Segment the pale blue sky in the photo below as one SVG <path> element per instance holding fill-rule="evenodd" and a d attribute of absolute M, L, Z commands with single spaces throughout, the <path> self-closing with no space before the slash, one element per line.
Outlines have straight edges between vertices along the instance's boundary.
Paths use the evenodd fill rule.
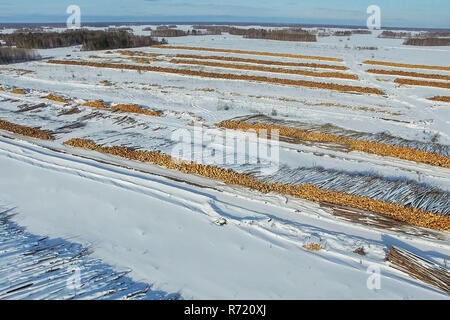
<path fill-rule="evenodd" d="M 274 22 L 337 24 L 365 25 L 366 17 L 366 8 L 373 3 L 380 6 L 382 14 L 382 25 L 397 27 L 425 27 L 450 28 L 450 0 L 245 0 L 139 0 L 47 0 L 43 1 L 33 0 L 0 0 L 0 22 L 63 22 L 67 19 L 66 9 L 68 5 L 75 4 L 81 7 L 82 13 L 82 21 L 90 22 L 97 21 L 187 21 Z"/>

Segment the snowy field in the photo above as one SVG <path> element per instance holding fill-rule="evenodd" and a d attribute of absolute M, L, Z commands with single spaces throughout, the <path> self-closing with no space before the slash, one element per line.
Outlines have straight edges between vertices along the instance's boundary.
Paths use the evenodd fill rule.
<path fill-rule="evenodd" d="M 348 218 L 327 205 L 273 192 L 264 194 L 238 185 L 98 152 L 69 147 L 63 142 L 75 138 L 89 139 L 102 146 L 124 146 L 170 154 L 178 144 L 172 137 L 181 129 L 191 132 L 199 125 L 213 136 L 220 136 L 224 130 L 215 124 L 230 119 L 243 119 L 333 133 L 450 156 L 450 103 L 428 100 L 436 96 L 448 96 L 450 47 L 424 47 L 402 46 L 403 39 L 380 39 L 378 30 L 368 35 L 318 37 L 318 42 L 310 43 L 247 39 L 229 34 L 170 38 L 168 46 L 182 46 L 310 56 L 303 59 L 229 52 L 146 47 L 129 49 L 137 54 L 121 54 L 119 50 L 82 52 L 79 47 L 38 50 L 44 60 L 0 66 L 0 120 L 48 131 L 55 137 L 52 141 L 39 140 L 0 130 L 0 211 L 15 213 L 6 220 L 16 228 L 25 228 L 31 243 L 39 236 L 60 239 L 92 250 L 88 258 L 102 266 L 81 267 L 81 275 L 103 268 L 110 277 L 117 270 L 127 270 L 126 292 L 138 291 L 145 283 L 152 289 L 138 298 L 229 299 L 449 299 L 448 293 L 395 269 L 385 256 L 391 246 L 407 250 L 449 272 L 450 235 L 448 230 L 434 230 L 383 219 L 368 212 L 350 212 L 360 218 Z M 338 144 L 285 139 L 280 140 L 276 169 L 264 181 L 297 184 L 307 183 L 321 188 L 378 200 L 443 216 L 450 216 L 450 168 L 348 149 Z M 296 80 L 379 89 L 383 95 L 349 92 L 259 81 L 233 80 L 163 72 L 48 63 L 49 59 L 155 67 L 219 74 L 228 74 Z M 269 67 L 315 72 L 337 72 L 358 77 L 349 79 L 185 63 L 173 63 L 173 59 Z M 160 114 L 155 116 L 88 107 L 84 103 L 102 100 L 106 105 L 131 104 Z M 251 174 L 263 169 L 260 163 L 239 164 L 227 163 L 218 167 Z M 362 63 L 368 60 L 431 66 L 444 66 L 448 70 L 372 65 Z M 420 77 L 368 73 L 368 69 L 411 72 L 441 76 L 444 80 Z M 53 297 L 51 281 L 44 281 L 39 290 L 31 290 L 19 298 Z M 9 247 L 1 243 L 12 234 L 0 229 L 0 265 L 14 264 L 15 259 L 5 260 Z M 195 144 L 219 150 L 234 157 L 236 150 L 211 139 Z M 408 85 L 395 83 L 396 78 L 445 83 L 444 87 Z M 331 66 L 330 70 L 316 67 L 282 66 L 275 63 L 313 63 Z M 9 281 L 0 281 L 0 298 L 15 298 L 4 294 L 13 287 Z M 375 269 L 381 280 L 376 289 L 368 285 Z M 308 244 L 320 244 L 320 251 L 306 250 Z M 316 56 L 334 58 L 341 61 L 317 61 Z M 45 99 L 48 94 L 63 98 L 63 102 Z M 145 35 L 144 26 L 134 27 L 136 34 Z M 85 297 L 94 297 L 98 290 L 95 286 Z M 242 59 L 265 60 L 264 65 Z M 223 57 L 241 59 L 237 62 L 224 61 Z M 22 89 L 24 94 L 13 93 L 12 89 Z M 69 294 L 62 289 L 61 299 Z M 119 294 L 111 298 L 127 297 Z M 18 266 L 14 273 L 22 272 Z"/>

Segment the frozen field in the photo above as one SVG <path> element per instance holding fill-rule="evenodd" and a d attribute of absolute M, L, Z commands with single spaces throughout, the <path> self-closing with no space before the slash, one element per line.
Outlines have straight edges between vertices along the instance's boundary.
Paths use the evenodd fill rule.
<path fill-rule="evenodd" d="M 369 35 L 319 37 L 316 43 L 290 42 L 246 39 L 228 34 L 171 38 L 167 47 L 150 47 L 121 50 L 82 52 L 79 47 L 39 50 L 44 60 L 0 66 L 0 119 L 10 123 L 40 129 L 50 134 L 54 140 L 37 139 L 0 129 L 0 212 L 15 209 L 8 222 L 26 229 L 31 234 L 69 241 L 92 249 L 91 258 L 101 262 L 109 276 L 118 270 L 131 270 L 125 282 L 128 292 L 137 292 L 148 283 L 152 290 L 138 298 L 174 298 L 217 299 L 294 299 L 303 298 L 448 299 L 448 292 L 396 269 L 385 256 L 391 246 L 407 250 L 445 270 L 448 289 L 450 193 L 450 103 L 429 100 L 433 97 L 450 96 L 450 47 L 424 47 L 402 46 L 403 39 L 378 39 L 379 30 Z M 63 143 L 74 138 L 91 140 L 101 147 L 121 146 L 172 155 L 174 148 L 193 146 L 194 162 L 212 164 L 212 153 L 199 158 L 195 151 L 205 148 L 233 157 L 241 152 L 219 139 L 226 130 L 218 124 L 228 120 L 249 124 L 272 125 L 329 136 L 321 140 L 308 136 L 301 138 L 281 134 L 278 153 L 269 175 L 260 174 L 266 167 L 264 163 L 214 163 L 218 168 L 248 175 L 266 184 L 311 185 L 327 192 L 334 191 L 366 201 L 379 201 L 441 220 L 441 228 L 426 227 L 422 224 L 392 218 L 385 212 L 321 200 L 317 201 L 280 192 L 263 193 L 241 184 L 182 171 L 101 152 L 68 146 Z M 207 140 L 176 141 L 178 131 L 192 133 L 200 126 L 210 136 Z M 49 297 L 51 285 L 42 285 L 42 291 L 31 290 L 20 298 Z M 376 149 L 353 148 L 341 138 L 378 144 Z M 372 274 L 369 270 L 379 270 L 380 286 L 374 290 L 367 283 Z M 147 113 L 125 112 L 119 105 L 134 105 Z M 376 65 L 367 60 L 405 64 L 409 66 Z M 0 265 L 7 255 L 0 238 Z M 0 295 L 10 289 L 8 282 L 0 282 Z M 412 84 L 402 84 L 402 79 L 427 82 Z M 140 25 L 134 29 L 137 34 L 147 34 Z M 246 144 L 247 140 L 237 137 L 237 144 Z M 320 250 L 308 250 L 312 244 L 319 246 Z M 94 290 L 85 295 L 92 298 L 98 292 Z M 406 152 L 391 152 L 395 146 Z M 45 98 L 50 94 L 59 101 Z"/>

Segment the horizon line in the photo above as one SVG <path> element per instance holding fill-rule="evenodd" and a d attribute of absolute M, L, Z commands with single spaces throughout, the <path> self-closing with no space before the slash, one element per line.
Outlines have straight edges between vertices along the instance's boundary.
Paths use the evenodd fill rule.
<path fill-rule="evenodd" d="M 251 25 L 260 26 L 290 26 L 313 27 L 341 28 L 342 27 L 348 28 L 369 29 L 364 25 L 353 24 L 311 23 L 279 22 L 269 22 L 247 21 L 219 21 L 221 20 L 213 21 L 194 21 L 161 20 L 125 21 L 115 20 L 107 21 L 87 21 L 81 24 L 83 28 L 83 24 L 87 26 L 91 24 L 126 24 L 128 25 L 159 24 L 195 25 L 193 24 L 204 25 L 216 24 L 219 25 L 236 25 L 247 26 Z M 10 22 L 0 22 L 0 26 L 23 25 L 27 24 L 32 25 L 43 25 L 47 24 L 52 25 L 65 25 L 67 22 L 57 21 L 41 21 L 37 22 L 17 21 L 12 21 Z M 450 27 L 416 27 L 382 26 L 380 30 L 395 29 L 418 30 L 450 30 Z"/>

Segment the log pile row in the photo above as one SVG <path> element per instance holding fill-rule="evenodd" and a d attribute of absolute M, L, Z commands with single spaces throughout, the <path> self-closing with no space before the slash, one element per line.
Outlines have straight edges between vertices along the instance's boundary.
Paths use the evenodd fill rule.
<path fill-rule="evenodd" d="M 151 53 L 139 51 L 123 50 L 118 50 L 117 53 L 119 53 L 119 54 L 132 57 L 132 56 L 147 57 L 155 57 L 159 55 L 157 54 Z"/>
<path fill-rule="evenodd" d="M 131 113 L 142 114 L 150 116 L 158 117 L 162 115 L 160 111 L 146 109 L 138 105 L 134 104 L 120 104 L 114 105 L 112 106 L 108 104 L 101 100 L 97 100 L 95 101 L 88 101 L 83 104 L 83 106 L 94 108 L 107 109 L 113 111 L 118 111 Z"/>
<path fill-rule="evenodd" d="M 236 57 L 214 56 L 191 55 L 183 54 L 178 54 L 174 56 L 177 58 L 187 59 L 208 60 L 214 60 L 235 62 L 239 62 L 256 64 L 260 64 L 282 66 L 299 67 L 314 68 L 318 68 L 340 70 L 348 70 L 348 68 L 344 66 L 338 65 L 332 65 L 312 63 L 304 63 L 288 62 L 254 59 L 242 58 Z"/>
<path fill-rule="evenodd" d="M 450 75 L 431 74 L 423 73 L 410 72 L 395 70 L 389 70 L 373 69 L 369 69 L 365 72 L 376 74 L 387 75 L 407 76 L 411 77 L 424 78 L 442 80 L 450 80 Z"/>
<path fill-rule="evenodd" d="M 15 88 L 11 90 L 11 93 L 17 94 L 24 95 L 26 94 L 24 90 L 23 89 Z"/>
<path fill-rule="evenodd" d="M 378 142 L 366 141 L 351 139 L 332 134 L 317 132 L 312 132 L 295 128 L 268 124 L 255 124 L 239 121 L 224 121 L 217 124 L 218 127 L 236 130 L 241 130 L 245 131 L 252 130 L 267 130 L 268 135 L 273 130 L 278 130 L 281 136 L 292 138 L 304 141 L 320 142 L 325 143 L 336 143 L 346 145 L 350 151 L 359 151 L 384 156 L 394 157 L 400 159 L 424 163 L 445 168 L 450 168 L 450 157 L 415 149 L 384 144 Z"/>
<path fill-rule="evenodd" d="M 238 64 L 222 63 L 207 61 L 200 61 L 181 59 L 172 59 L 170 62 L 174 64 L 186 64 L 207 66 L 224 68 L 245 70 L 260 71 L 265 72 L 280 73 L 300 75 L 306 76 L 334 78 L 343 79 L 358 80 L 358 77 L 356 75 L 337 72 L 316 72 L 304 70 L 292 69 L 278 68 L 259 66 L 248 65 Z"/>
<path fill-rule="evenodd" d="M 447 102 L 450 103 L 450 96 L 433 96 L 435 97 L 428 98 L 428 100 L 435 101 L 443 102 Z"/>
<path fill-rule="evenodd" d="M 450 71 L 450 67 L 442 66 L 419 65 L 413 64 L 405 64 L 401 63 L 389 62 L 375 61 L 370 60 L 362 62 L 365 64 L 374 65 L 390 66 L 393 67 L 407 68 L 420 69 L 441 70 L 446 71 Z"/>
<path fill-rule="evenodd" d="M 64 103 L 68 103 L 68 100 L 65 99 L 61 97 L 53 95 L 54 94 L 48 94 L 48 95 L 44 97 L 46 99 L 55 101 Z"/>
<path fill-rule="evenodd" d="M 127 59 L 131 61 L 143 64 L 150 64 L 150 63 L 155 61 L 155 58 L 150 58 L 134 57 L 128 57 Z"/>
<path fill-rule="evenodd" d="M 204 177 L 224 182 L 228 184 L 246 187 L 264 193 L 274 192 L 316 202 L 325 202 L 336 204 L 344 205 L 381 214 L 406 223 L 417 226 L 440 230 L 450 230 L 450 217 L 426 212 L 380 201 L 365 197 L 351 195 L 331 190 L 323 190 L 311 185 L 297 185 L 274 183 L 267 183 L 244 173 L 238 173 L 229 169 L 225 169 L 214 166 L 200 164 L 189 162 L 182 162 L 158 151 L 148 151 L 138 150 L 122 146 L 114 146 L 110 147 L 98 145 L 94 141 L 83 139 L 72 139 L 65 142 L 65 145 L 73 147 L 96 151 L 132 160 L 150 163 L 186 173 L 200 175 Z"/>
<path fill-rule="evenodd" d="M 126 70 L 135 70 L 175 74 L 201 77 L 208 78 L 232 80 L 241 80 L 280 84 L 297 86 L 345 92 L 353 92 L 380 95 L 385 95 L 380 89 L 357 86 L 329 83 L 316 82 L 312 81 L 276 78 L 261 76 L 253 76 L 238 74 L 228 74 L 207 72 L 201 71 L 148 66 L 144 66 L 121 64 L 101 63 L 82 61 L 60 60 L 49 60 L 48 63 L 63 65 L 69 65 L 84 66 L 100 68 L 108 68 Z"/>
<path fill-rule="evenodd" d="M 47 132 L 39 129 L 16 124 L 4 120 L 0 120 L 0 129 L 4 130 L 18 134 L 44 140 L 54 140 L 54 137 Z"/>
<path fill-rule="evenodd" d="M 111 109 L 114 111 L 119 111 L 133 113 L 142 114 L 150 116 L 159 117 L 161 112 L 153 110 L 148 110 L 137 105 L 131 104 L 117 104 L 119 105 L 114 105 Z"/>
<path fill-rule="evenodd" d="M 338 62 L 342 62 L 342 59 L 335 58 L 329 57 L 315 56 L 299 55 L 295 54 L 277 53 L 266 52 L 252 51 L 239 50 L 229 49 L 222 49 L 208 48 L 198 47 L 176 46 L 162 46 L 157 45 L 151 47 L 154 48 L 169 49 L 190 50 L 201 51 L 218 52 L 242 54 L 256 55 L 278 57 L 284 57 L 289 58 L 304 59 L 317 60 Z"/>
<path fill-rule="evenodd" d="M 310 244 L 306 244 L 302 246 L 305 249 L 309 251 L 320 251 L 325 249 L 319 244 L 313 243 L 308 243 Z"/>
<path fill-rule="evenodd" d="M 446 82 L 426 81 L 412 79 L 398 78 L 394 80 L 395 83 L 408 85 L 419 86 L 434 87 L 441 88 L 450 89 L 450 82 Z"/>
<path fill-rule="evenodd" d="M 100 100 L 95 100 L 97 101 L 88 101 L 83 104 L 83 106 L 85 106 L 95 108 L 107 108 L 108 106 L 108 105 L 104 103 L 104 102 Z"/>

